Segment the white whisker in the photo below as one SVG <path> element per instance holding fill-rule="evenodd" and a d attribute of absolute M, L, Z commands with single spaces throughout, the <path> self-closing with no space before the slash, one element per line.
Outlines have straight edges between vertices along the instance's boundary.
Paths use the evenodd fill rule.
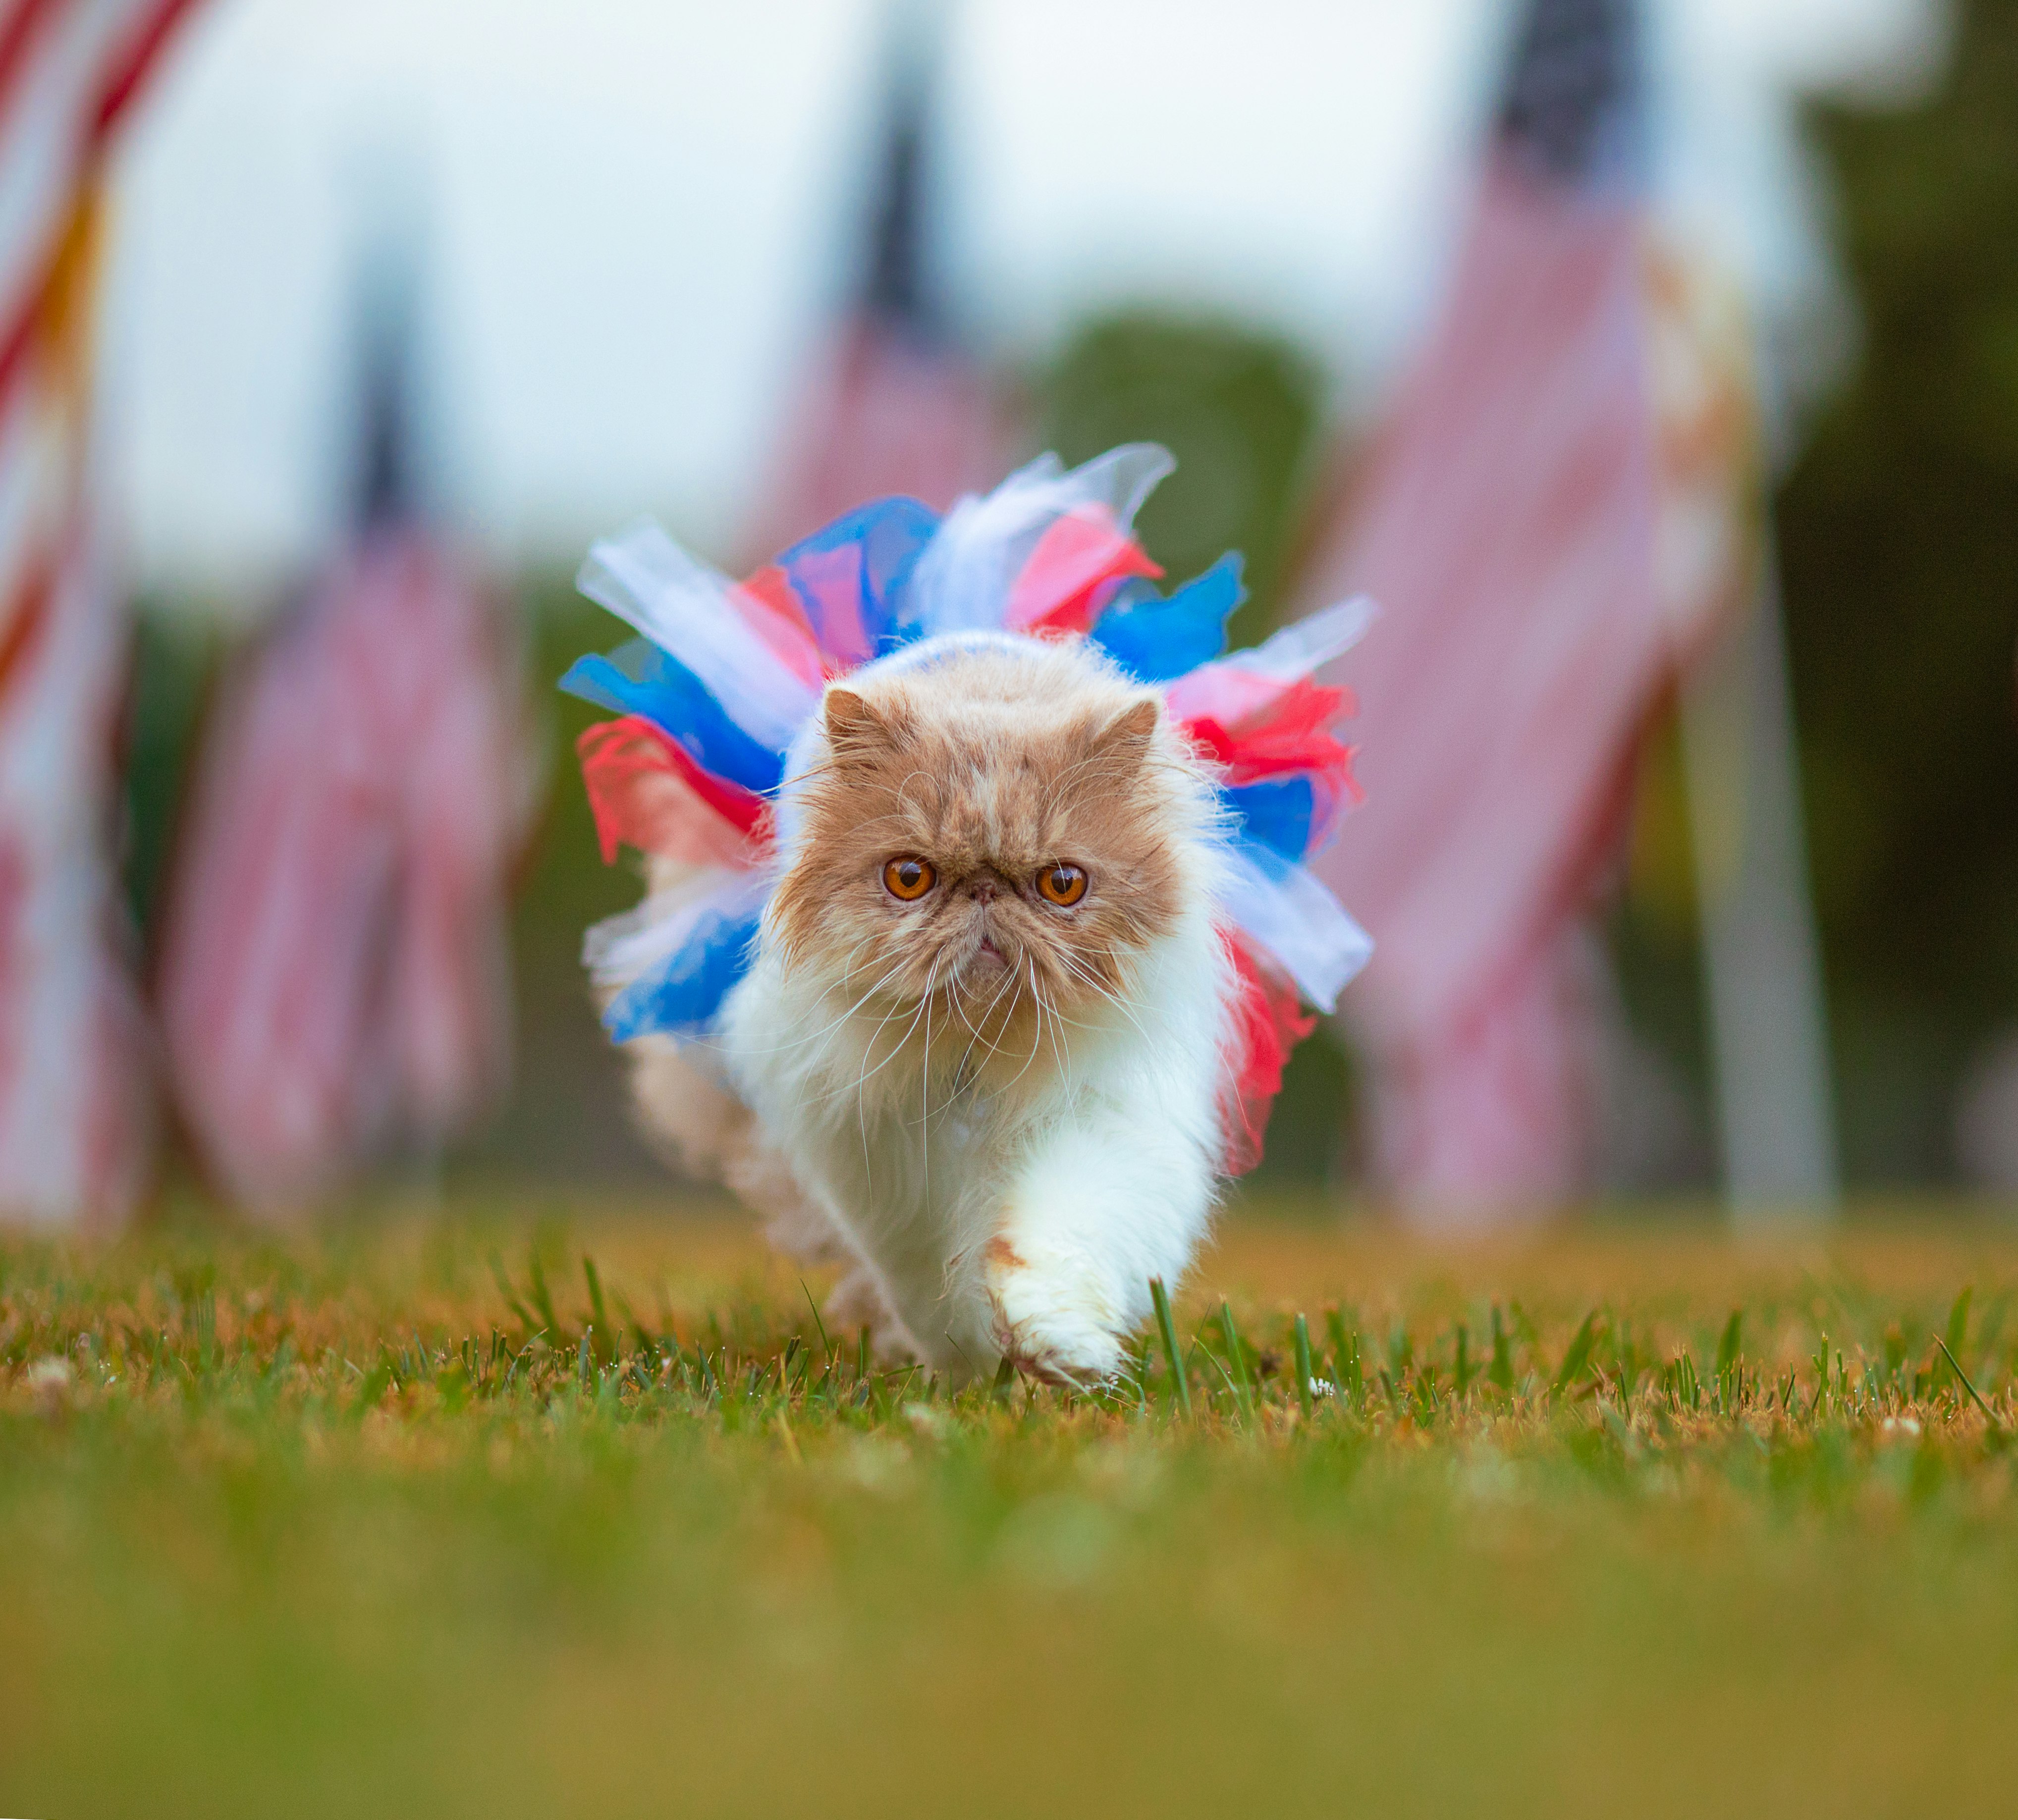
<path fill-rule="evenodd" d="M 1136 1017 L 1133 1009 L 1119 993 L 1105 985 L 1083 969 L 1070 955 L 1061 953 L 1058 958 L 1068 970 L 1101 998 L 1111 1004 L 1125 1017 L 1146 1042 L 1149 1040 L 1148 1031 Z"/>

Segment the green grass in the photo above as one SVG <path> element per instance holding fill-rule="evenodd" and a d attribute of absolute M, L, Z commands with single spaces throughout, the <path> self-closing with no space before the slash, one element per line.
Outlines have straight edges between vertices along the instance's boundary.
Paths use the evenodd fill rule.
<path fill-rule="evenodd" d="M 1142 1337 L 1129 1381 L 1087 1396 L 999 1381 L 958 1392 L 867 1360 L 859 1335 L 823 1331 L 806 1284 L 731 1228 L 548 1217 L 543 1225 L 383 1219 L 319 1239 L 265 1241 L 174 1226 L 111 1245 L 0 1245 L 0 1811 L 9 1815 L 1067 1813 L 2009 1814 L 2018 1761 L 2018 1244 L 1967 1228 L 1896 1229 L 1801 1250 L 1738 1252 L 1705 1232 L 1599 1231 L 1532 1250 L 1437 1255 L 1365 1234 L 1249 1219 Z"/>

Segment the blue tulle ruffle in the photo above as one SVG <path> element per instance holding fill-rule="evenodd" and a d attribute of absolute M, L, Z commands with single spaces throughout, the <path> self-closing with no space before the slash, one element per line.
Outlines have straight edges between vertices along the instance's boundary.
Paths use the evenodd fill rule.
<path fill-rule="evenodd" d="M 1245 598 L 1241 556 L 1229 553 L 1209 569 L 1163 599 L 1142 583 L 1145 598 L 1135 599 L 1125 593 L 1094 623 L 1088 638 L 1139 680 L 1149 683 L 1170 682 L 1221 655 L 1226 650 L 1226 623 Z"/>
<path fill-rule="evenodd" d="M 619 1043 L 646 1033 L 663 1033 L 680 1039 L 699 1037 L 706 1032 L 729 993 L 748 971 L 760 919 L 757 913 L 729 914 L 717 912 L 703 919 L 685 941 L 657 966 L 625 988 L 606 1009 L 602 1021 L 612 1038 Z"/>
<path fill-rule="evenodd" d="M 560 681 L 561 689 L 620 714 L 637 715 L 651 721 L 686 749 L 702 768 L 758 793 L 775 792 L 783 776 L 784 756 L 755 740 L 729 718 L 714 695 L 693 673 L 649 641 L 638 638 L 605 655 L 588 655 L 577 660 Z"/>

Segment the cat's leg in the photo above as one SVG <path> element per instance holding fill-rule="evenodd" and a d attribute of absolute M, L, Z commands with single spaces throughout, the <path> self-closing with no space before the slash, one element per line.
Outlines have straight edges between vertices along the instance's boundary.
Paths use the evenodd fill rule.
<path fill-rule="evenodd" d="M 871 1350 L 876 1360 L 883 1363 L 903 1363 L 921 1360 L 921 1350 L 892 1307 L 877 1275 L 868 1266 L 858 1263 L 837 1282 L 823 1308 L 823 1320 L 836 1334 L 869 1328 Z"/>
<path fill-rule="evenodd" d="M 994 1346 L 1022 1370 L 1056 1381 L 1085 1381 L 1111 1375 L 1120 1366 L 1123 1342 L 1150 1314 L 1149 1279 L 1159 1276 L 1174 1285 L 1188 1266 L 1206 1227 L 1215 1190 L 1216 1134 L 1198 1119 L 1172 1118 L 1168 1106 L 1107 1104 L 1076 1112 L 1048 1127 L 1025 1152 L 1007 1186 L 1000 1226 L 982 1248 L 979 1277 Z"/>
<path fill-rule="evenodd" d="M 759 1121 L 732 1090 L 683 1056 L 676 1043 L 649 1036 L 635 1040 L 633 1089 L 642 1125 L 670 1161 L 690 1175 L 720 1182 L 763 1219 L 765 1237 L 775 1248 L 798 1262 L 812 1266 L 841 1265 L 844 1271 L 823 1307 L 823 1317 L 837 1333 L 869 1327 L 876 1356 L 892 1363 L 917 1357 L 919 1349 L 894 1310 L 876 1273 L 864 1264 L 818 1195 L 810 1191 L 777 1148 L 766 1139 Z"/>
<path fill-rule="evenodd" d="M 649 1035 L 636 1038 L 627 1046 L 633 1107 L 637 1128 L 657 1154 L 672 1168 L 698 1180 L 721 1182 L 727 1154 L 739 1143 L 749 1115 L 734 1092 L 687 1055 L 678 1043 L 664 1035 Z"/>
<path fill-rule="evenodd" d="M 750 1110 L 751 1139 L 825 1225 L 836 1253 L 852 1266 L 841 1278 L 825 1317 L 836 1327 L 869 1327 L 879 1357 L 919 1359 L 937 1370 L 948 1362 L 937 1342 L 943 1334 L 946 1248 L 931 1215 L 924 1146 L 906 1084 L 901 1107 L 892 1107 L 888 1049 L 877 1049 L 884 1020 L 857 1026 L 836 1015 L 830 1001 L 796 990 L 781 977 L 776 955 L 760 955 L 757 966 L 724 1002 L 720 1053 Z M 881 1090 L 863 1097 L 863 1084 L 881 1082 Z M 745 1197 L 755 1198 L 761 1185 L 752 1181 Z"/>
<path fill-rule="evenodd" d="M 774 1248 L 799 1262 L 814 1265 L 859 1262 L 819 1197 L 810 1193 L 780 1152 L 767 1139 L 759 1121 L 734 1091 L 667 1038 L 647 1035 L 633 1041 L 632 1089 L 640 1127 L 667 1161 L 690 1177 L 721 1183 L 764 1220 L 765 1236 Z"/>

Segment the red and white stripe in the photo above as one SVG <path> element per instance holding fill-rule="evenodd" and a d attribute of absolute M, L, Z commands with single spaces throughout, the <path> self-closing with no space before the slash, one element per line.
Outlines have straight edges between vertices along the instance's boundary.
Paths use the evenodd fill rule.
<path fill-rule="evenodd" d="M 21 370 L 32 361 L 44 295 L 78 200 L 97 176 L 104 153 L 193 0 L 15 0 L 0 22 L 0 395 L 9 392 Z"/>
<path fill-rule="evenodd" d="M 47 1222 L 117 1218 L 132 1204 L 146 1175 L 151 1126 L 145 1027 L 124 958 L 109 840 L 115 726 L 127 650 L 123 594 L 109 562 L 96 486 L 89 362 L 92 200 L 109 143 L 191 0 L 15 0 L 0 17 L 0 1219 Z"/>
<path fill-rule="evenodd" d="M 1364 589 L 1383 609 L 1363 644 L 1325 677 L 1353 687 L 1362 707 L 1354 729 L 1367 800 L 1316 869 L 1365 922 L 1376 947 L 1354 1006 L 1375 1064 L 1377 1155 L 1389 1186 L 1425 1220 L 1477 1220 L 1547 1208 L 1586 1183 L 1597 1092 L 1597 969 L 1579 929 L 1622 826 L 1629 766 L 1651 704 L 1702 627 L 1681 622 L 1658 585 L 1655 554 L 1662 487 L 1657 409 L 1651 395 L 1644 218 L 1636 199 L 1536 182 L 1509 158 L 1493 164 L 1443 318 L 1354 502 L 1313 566 L 1311 598 Z"/>

